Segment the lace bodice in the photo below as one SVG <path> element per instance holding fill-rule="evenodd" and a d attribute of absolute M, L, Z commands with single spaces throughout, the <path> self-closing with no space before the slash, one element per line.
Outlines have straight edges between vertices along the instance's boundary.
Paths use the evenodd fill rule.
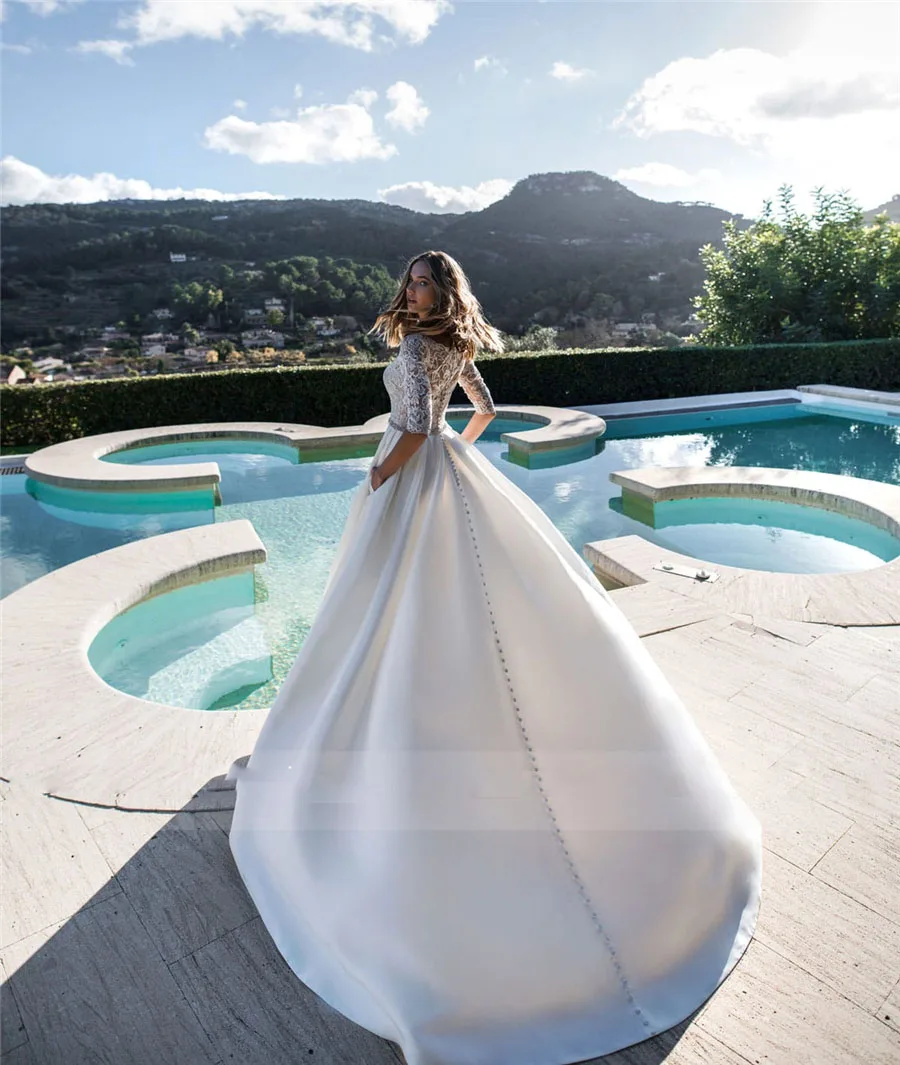
<path fill-rule="evenodd" d="M 459 382 L 478 413 L 494 413 L 495 409 L 490 393 L 474 362 L 466 359 L 463 354 L 421 334 L 408 334 L 401 342 L 397 356 L 386 367 L 383 378 L 391 403 L 390 425 L 415 433 L 439 433 L 445 424 L 444 416 L 455 386 Z"/>

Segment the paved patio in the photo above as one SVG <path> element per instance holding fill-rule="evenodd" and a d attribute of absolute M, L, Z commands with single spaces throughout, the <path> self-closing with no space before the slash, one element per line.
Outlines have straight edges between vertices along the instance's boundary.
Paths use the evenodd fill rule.
<path fill-rule="evenodd" d="M 766 849 L 762 911 L 756 937 L 734 973 L 689 1024 L 603 1060 L 611 1065 L 747 1065 L 896 1064 L 900 1059 L 900 789 L 900 625 L 842 628 L 781 618 L 775 601 L 769 614 L 735 614 L 721 595 L 713 603 L 692 596 L 670 584 L 647 582 L 613 594 L 690 708 L 732 779 L 763 822 Z M 374 1065 L 404 1061 L 398 1049 L 343 1018 L 300 984 L 277 954 L 232 864 L 227 836 L 233 793 L 222 777 L 200 776 L 192 799 L 175 813 L 51 798 L 25 778 L 0 781 L 5 874 L 0 942 L 3 1065 L 225 1065 L 277 1065 L 309 1060 L 325 1065 Z"/>

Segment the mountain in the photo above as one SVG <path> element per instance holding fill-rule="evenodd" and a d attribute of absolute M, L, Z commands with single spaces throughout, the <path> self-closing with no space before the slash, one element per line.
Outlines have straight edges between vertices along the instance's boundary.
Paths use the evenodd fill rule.
<path fill-rule="evenodd" d="M 882 213 L 887 213 L 889 218 L 893 222 L 900 222 L 900 193 L 893 195 L 891 200 L 871 210 L 864 212 L 863 216 L 866 222 L 873 223 L 876 216 Z"/>
<path fill-rule="evenodd" d="M 488 315 L 503 329 L 517 331 L 533 321 L 563 324 L 581 316 L 636 320 L 644 313 L 679 322 L 689 315 L 705 274 L 697 252 L 704 243 L 722 244 L 723 223 L 731 218 L 740 229 L 752 224 L 742 217 L 703 203 L 663 203 L 642 197 L 610 178 L 588 171 L 536 174 L 517 183 L 507 196 L 482 210 L 463 214 L 429 214 L 365 200 L 209 201 L 117 201 L 84 205 L 32 205 L 2 208 L 4 344 L 21 343 L 41 324 L 70 332 L 86 332 L 124 317 L 137 303 L 158 306 L 169 303 L 173 284 L 219 279 L 224 265 L 246 278 L 236 304 L 272 294 L 244 270 L 298 255 L 343 260 L 382 267 L 395 278 L 412 253 L 441 246 L 462 262 Z M 169 253 L 184 253 L 187 261 L 172 263 Z"/>
<path fill-rule="evenodd" d="M 723 221 L 742 218 L 710 205 L 659 202 L 642 197 L 612 179 L 588 171 L 534 175 L 518 182 L 507 196 L 479 212 L 467 215 L 447 227 L 444 235 L 456 238 L 482 239 L 498 235 L 534 242 L 535 238 L 558 243 L 577 241 L 581 244 L 608 241 L 640 242 L 687 241 L 696 246 L 721 239 Z"/>

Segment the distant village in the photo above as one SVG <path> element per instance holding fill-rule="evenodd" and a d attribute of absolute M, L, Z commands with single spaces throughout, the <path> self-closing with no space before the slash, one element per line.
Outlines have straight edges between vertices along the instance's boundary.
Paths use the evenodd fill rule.
<path fill-rule="evenodd" d="M 82 337 L 81 347 L 62 342 L 34 349 L 25 346 L 0 356 L 0 382 L 12 385 L 45 384 L 178 373 L 210 372 L 241 367 L 360 362 L 387 359 L 387 351 L 378 339 L 370 338 L 354 316 L 295 318 L 282 297 L 272 295 L 243 310 L 240 330 L 219 331 L 211 314 L 204 329 L 182 321 L 183 317 L 167 305 L 156 308 L 148 317 L 157 329 L 137 336 L 120 321 Z M 659 327 L 655 313 L 644 313 L 639 321 L 587 321 L 571 313 L 560 326 L 540 328 L 540 347 L 559 347 L 676 346 L 701 330 L 702 324 L 693 313 L 688 319 Z M 528 335 L 507 338 L 509 351 L 534 349 Z M 183 253 L 169 252 L 170 263 L 184 263 L 189 257 Z M 647 280 L 659 283 L 665 272 L 650 275 Z M 262 271 L 252 271 L 253 276 L 262 277 Z"/>
<path fill-rule="evenodd" d="M 160 307 L 152 313 L 160 328 L 137 338 L 119 324 L 107 325 L 76 350 L 51 354 L 43 347 L 39 356 L 26 346 L 4 356 L 0 380 L 8 384 L 37 384 L 204 371 L 259 365 L 290 365 L 307 362 L 335 362 L 368 361 L 372 352 L 358 348 L 360 327 L 353 316 L 313 317 L 299 321 L 289 335 L 277 324 L 285 321 L 285 300 L 274 296 L 244 311 L 241 330 L 224 332 L 186 325 L 178 332 L 166 331 L 175 313 L 168 307 Z M 374 347 L 377 342 L 367 341 L 367 347 Z M 51 347 L 65 349 L 62 343 Z"/>

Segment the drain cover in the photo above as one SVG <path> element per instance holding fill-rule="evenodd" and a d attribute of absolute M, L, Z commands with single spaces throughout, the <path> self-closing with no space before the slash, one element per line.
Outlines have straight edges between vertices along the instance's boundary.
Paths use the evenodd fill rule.
<path fill-rule="evenodd" d="M 719 575 L 716 571 L 705 568 L 696 568 L 683 566 L 669 563 L 659 562 L 653 568 L 660 571 L 686 577 L 702 583 L 713 583 L 719 579 Z"/>

